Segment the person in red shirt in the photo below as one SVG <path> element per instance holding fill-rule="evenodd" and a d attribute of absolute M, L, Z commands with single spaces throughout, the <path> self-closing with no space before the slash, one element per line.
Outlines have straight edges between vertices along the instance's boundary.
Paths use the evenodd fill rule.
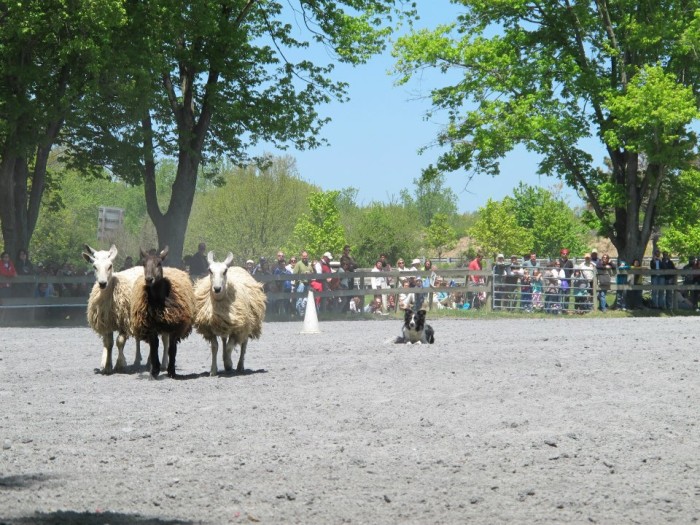
<path fill-rule="evenodd" d="M 0 256 L 0 276 L 5 277 L 16 277 L 17 275 L 14 265 L 10 257 L 8 252 L 4 251 Z M 0 298 L 6 298 L 11 296 L 11 283 L 7 282 L 0 282 Z"/>
<path fill-rule="evenodd" d="M 485 300 L 485 292 L 470 292 L 470 302 L 473 308 L 480 308 Z M 483 256 L 481 253 L 477 253 L 476 257 L 469 263 L 468 268 L 471 271 L 477 271 L 482 270 L 482 260 Z M 482 285 L 484 281 L 482 276 L 471 274 L 470 279 L 474 285 Z"/>

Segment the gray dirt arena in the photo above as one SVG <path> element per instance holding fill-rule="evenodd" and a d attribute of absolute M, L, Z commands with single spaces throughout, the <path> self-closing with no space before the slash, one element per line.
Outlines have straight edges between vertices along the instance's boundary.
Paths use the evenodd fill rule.
<path fill-rule="evenodd" d="M 302 323 L 265 323 L 262 339 L 249 343 L 245 373 L 209 377 L 210 356 L 207 344 L 195 334 L 181 344 L 176 365 L 181 379 L 151 379 L 144 365 L 110 377 L 94 373 L 100 361 L 100 339 L 87 328 L 0 328 L 0 443 L 0 524 L 168 524 L 281 523 L 317 524 L 582 523 L 623 524 L 693 523 L 700 519 L 699 346 L 700 316 L 671 318 L 611 319 L 432 320 L 437 339 L 435 345 L 396 345 L 390 341 L 399 334 L 400 320 L 321 321 L 321 334 L 301 334 Z M 133 341 L 128 341 L 127 360 L 133 360 Z"/>

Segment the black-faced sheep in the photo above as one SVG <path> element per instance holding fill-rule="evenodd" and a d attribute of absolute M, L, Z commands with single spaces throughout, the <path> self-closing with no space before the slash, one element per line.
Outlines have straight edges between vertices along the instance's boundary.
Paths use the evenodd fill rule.
<path fill-rule="evenodd" d="M 162 264 L 168 253 L 167 245 L 159 254 L 149 255 L 141 250 L 141 255 L 144 261 L 143 271 L 134 284 L 131 303 L 131 328 L 135 337 L 148 342 L 150 347 L 151 375 L 157 377 L 160 370 L 158 351 L 158 334 L 165 334 L 169 336 L 167 375 L 175 378 L 175 369 L 177 344 L 191 334 L 194 317 L 194 300 L 192 283 L 188 274 L 182 270 L 168 267 L 164 268 Z"/>
<path fill-rule="evenodd" d="M 87 321 L 91 328 L 102 337 L 103 343 L 101 369 L 103 373 L 112 373 L 112 350 L 114 342 L 113 332 L 118 332 L 117 341 L 118 358 L 116 363 L 115 370 L 120 371 L 127 365 L 123 350 L 127 339 L 130 334 L 130 303 L 132 288 L 138 276 L 143 273 L 143 268 L 135 267 L 119 272 L 113 272 L 113 262 L 118 252 L 116 246 L 112 245 L 109 251 L 97 251 L 86 244 L 83 254 L 84 259 L 93 265 L 96 280 L 89 297 L 87 311 Z M 135 365 L 141 363 L 140 347 L 137 340 L 136 347 Z"/>
<path fill-rule="evenodd" d="M 233 368 L 231 354 L 236 345 L 240 345 L 240 355 L 237 367 L 238 372 L 244 371 L 244 360 L 248 338 L 260 338 L 266 307 L 266 298 L 261 285 L 242 267 L 229 267 L 234 257 L 230 252 L 224 262 L 215 262 L 213 252 L 208 252 L 209 274 L 195 283 L 195 328 L 211 345 L 212 357 L 210 375 L 217 376 L 217 367 L 218 337 L 221 337 L 224 356 L 224 367 L 228 372 Z"/>

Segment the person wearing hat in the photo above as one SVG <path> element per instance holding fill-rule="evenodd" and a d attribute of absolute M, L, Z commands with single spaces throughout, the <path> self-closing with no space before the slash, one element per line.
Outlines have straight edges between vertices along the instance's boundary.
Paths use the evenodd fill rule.
<path fill-rule="evenodd" d="M 254 261 L 252 259 L 248 259 L 245 264 L 245 269 L 252 275 L 255 265 Z"/>
<path fill-rule="evenodd" d="M 293 274 L 305 274 L 312 273 L 312 269 L 308 257 L 308 253 L 306 250 L 302 250 L 300 254 L 300 258 L 296 263 L 292 271 Z M 307 297 L 299 297 L 296 302 L 295 307 L 297 313 L 301 318 L 305 313 Z M 300 280 L 295 281 L 296 292 L 300 293 L 305 291 L 308 285 L 307 281 Z"/>
<path fill-rule="evenodd" d="M 503 254 L 498 253 L 492 269 L 494 286 L 493 307 L 494 310 L 502 309 L 504 303 L 506 298 L 506 289 L 505 284 L 506 266 Z"/>

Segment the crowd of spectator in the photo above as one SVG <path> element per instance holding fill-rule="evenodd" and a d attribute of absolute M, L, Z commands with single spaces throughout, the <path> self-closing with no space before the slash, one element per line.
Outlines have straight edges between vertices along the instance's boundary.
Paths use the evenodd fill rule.
<path fill-rule="evenodd" d="M 630 265 L 620 257 L 614 262 L 606 252 L 599 256 L 596 250 L 584 254 L 582 261 L 575 265 L 569 257 L 569 249 L 562 248 L 558 259 L 539 260 L 535 251 L 524 257 L 512 256 L 509 263 L 505 261 L 503 254 L 498 254 L 493 265 L 493 307 L 497 310 L 520 310 L 528 312 L 541 311 L 552 314 L 592 311 L 595 306 L 603 313 L 610 308 L 624 311 L 631 309 L 649 308 L 654 309 L 672 309 L 674 293 L 679 295 L 676 299 L 677 308 L 697 309 L 700 292 L 693 290 L 681 293 L 671 289 L 652 289 L 650 301 L 644 298 L 641 290 L 615 290 L 613 303 L 608 305 L 613 281 L 618 285 L 632 284 L 641 285 L 643 281 L 642 273 L 628 273 L 627 269 L 642 269 L 640 259 L 634 259 Z M 677 276 L 670 274 L 654 274 L 653 270 L 675 270 L 675 265 L 668 252 L 656 250 L 649 264 L 651 271 L 651 284 L 655 286 L 676 284 Z M 700 284 L 700 272 L 684 276 L 684 284 Z M 691 257 L 684 269 L 695 268 L 700 269 L 700 258 Z M 470 269 L 477 269 L 476 262 L 481 262 L 478 255 L 470 265 Z M 593 295 L 594 289 L 596 293 L 595 301 Z"/>
<path fill-rule="evenodd" d="M 56 282 L 51 277 L 63 276 L 67 277 L 74 276 L 85 276 L 89 274 L 84 268 L 79 268 L 68 262 L 61 264 L 51 262 L 46 264 L 40 263 L 34 265 L 31 261 L 27 250 L 21 248 L 13 260 L 7 251 L 0 253 L 0 276 L 7 277 L 11 279 L 0 283 L 0 299 L 7 298 L 74 297 L 88 297 L 91 285 L 86 282 Z M 30 281 L 17 279 L 17 282 L 12 282 L 18 277 L 34 277 Z"/>

